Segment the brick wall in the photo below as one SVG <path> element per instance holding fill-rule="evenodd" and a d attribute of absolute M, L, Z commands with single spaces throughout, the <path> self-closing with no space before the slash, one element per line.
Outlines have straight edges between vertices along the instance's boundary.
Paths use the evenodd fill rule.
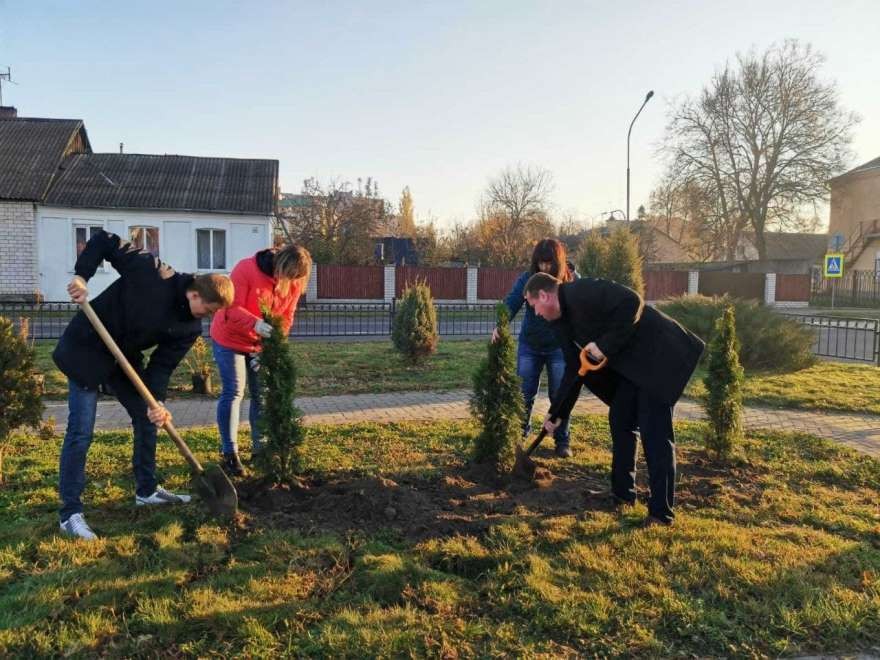
<path fill-rule="evenodd" d="M 39 288 L 36 225 L 34 206 L 32 202 L 22 202 L 0 201 L 0 299 L 32 299 Z"/>

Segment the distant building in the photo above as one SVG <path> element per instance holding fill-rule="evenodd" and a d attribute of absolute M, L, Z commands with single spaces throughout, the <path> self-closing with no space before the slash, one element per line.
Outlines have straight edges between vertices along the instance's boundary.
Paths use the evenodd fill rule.
<path fill-rule="evenodd" d="M 387 236 L 375 239 L 375 248 L 374 255 L 378 264 L 402 266 L 415 266 L 419 265 L 419 254 L 412 238 Z"/>
<path fill-rule="evenodd" d="M 277 191 L 278 160 L 267 160 L 111 153 L 93 153 L 82 120 L 19 118 L 13 108 L 0 111 L 0 288 L 0 299 L 28 299 L 67 300 L 66 286 L 72 276 L 75 261 L 89 237 L 101 228 L 119 235 L 183 272 L 228 272 L 238 260 L 270 245 Z M 90 282 L 90 294 L 97 295 L 118 276 L 115 271 L 105 263 Z"/>
<path fill-rule="evenodd" d="M 843 243 L 841 250 L 845 255 L 844 270 L 872 271 L 880 275 L 880 156 L 837 177 L 830 180 L 831 194 L 829 233 L 832 237 L 839 235 Z"/>

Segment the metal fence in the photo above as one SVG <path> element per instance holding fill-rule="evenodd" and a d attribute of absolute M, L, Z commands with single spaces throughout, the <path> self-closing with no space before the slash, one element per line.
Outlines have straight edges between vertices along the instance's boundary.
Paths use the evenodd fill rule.
<path fill-rule="evenodd" d="M 390 336 L 398 306 L 396 300 L 390 303 L 301 303 L 297 310 L 290 337 Z M 70 302 L 46 302 L 42 303 L 0 303 L 0 315 L 10 318 L 17 330 L 22 319 L 27 319 L 30 337 L 38 340 L 59 338 L 77 310 L 77 305 Z M 448 336 L 474 336 L 490 334 L 495 325 L 495 303 L 443 303 L 435 305 L 440 335 Z M 513 333 L 519 333 L 522 311 L 511 325 Z M 203 335 L 208 337 L 209 321 L 203 322 Z"/>
<path fill-rule="evenodd" d="M 818 315 L 782 314 L 787 318 L 798 322 L 812 331 L 814 338 L 812 349 L 813 353 L 818 356 L 872 363 L 880 367 L 880 319 L 848 318 Z"/>
<path fill-rule="evenodd" d="M 390 303 L 306 303 L 299 306 L 291 333 L 291 337 L 355 337 L 390 336 L 398 306 L 395 300 Z M 880 366 L 880 319 L 846 318 L 820 315 L 781 314 L 811 329 L 814 336 L 813 352 L 819 356 L 873 363 Z M 27 319 L 30 337 L 38 340 L 59 338 L 77 309 L 75 304 L 68 302 L 49 302 L 45 303 L 0 303 L 0 315 L 10 318 L 17 330 L 22 319 Z M 443 303 L 435 305 L 439 331 L 442 336 L 484 336 L 490 334 L 495 325 L 495 303 Z M 523 311 L 519 312 L 511 327 L 513 333 L 518 334 Z M 205 320 L 202 333 L 208 337 L 209 322 Z"/>

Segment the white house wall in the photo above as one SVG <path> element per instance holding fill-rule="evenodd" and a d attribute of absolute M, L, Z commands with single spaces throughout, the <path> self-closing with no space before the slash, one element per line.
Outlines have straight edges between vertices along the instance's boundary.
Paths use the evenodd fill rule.
<path fill-rule="evenodd" d="M 78 225 L 97 226 L 128 239 L 131 227 L 157 227 L 159 231 L 159 257 L 180 272 L 229 272 L 239 260 L 271 245 L 271 216 L 208 213 L 64 208 L 37 206 L 37 235 L 39 282 L 44 299 L 50 301 L 68 301 L 66 287 L 73 275 L 76 251 L 74 227 Z M 226 231 L 226 269 L 197 269 L 196 233 L 197 229 L 213 229 Z M 119 275 L 105 263 L 89 282 L 90 295 L 95 296 L 105 289 Z"/>

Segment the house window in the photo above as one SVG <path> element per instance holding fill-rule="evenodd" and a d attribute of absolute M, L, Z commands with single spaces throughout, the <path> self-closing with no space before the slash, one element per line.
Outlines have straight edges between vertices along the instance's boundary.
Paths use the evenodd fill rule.
<path fill-rule="evenodd" d="M 87 242 L 100 231 L 103 229 L 102 225 L 96 225 L 74 224 L 74 260 L 76 260 L 82 252 Z"/>
<path fill-rule="evenodd" d="M 226 268 L 226 231 L 217 229 L 197 229 L 197 266 L 199 270 L 222 270 Z"/>
<path fill-rule="evenodd" d="M 159 258 L 159 229 L 156 227 L 136 226 L 129 229 L 129 239 L 132 244 L 139 249 L 148 252 L 154 256 Z"/>

